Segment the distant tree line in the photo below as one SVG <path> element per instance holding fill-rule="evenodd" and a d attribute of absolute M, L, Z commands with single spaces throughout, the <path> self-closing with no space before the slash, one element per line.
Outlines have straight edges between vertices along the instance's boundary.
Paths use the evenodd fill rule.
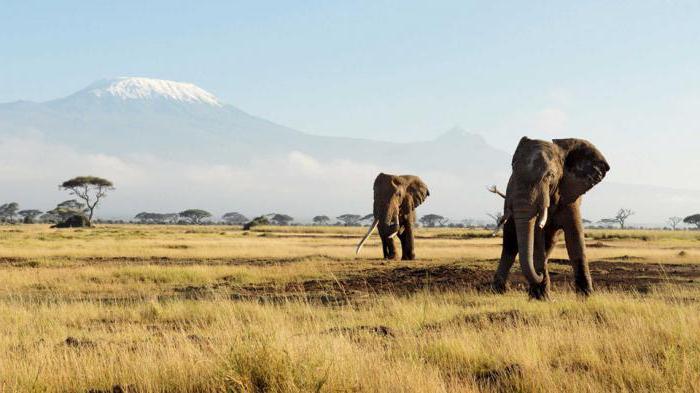
<path fill-rule="evenodd" d="M 116 189 L 110 180 L 94 176 L 78 176 L 60 183 L 59 188 L 76 197 L 59 203 L 52 209 L 45 211 L 37 209 L 21 209 L 17 201 L 0 204 L 0 223 L 51 223 L 57 226 L 90 226 L 97 208 L 110 190 Z M 174 213 L 140 212 L 134 216 L 135 222 L 142 224 L 153 224 L 170 225 L 174 224 L 193 225 L 219 224 L 240 225 L 249 228 L 260 225 L 276 225 L 281 226 L 294 225 L 294 218 L 286 214 L 272 213 L 255 217 L 251 219 L 238 212 L 228 212 L 222 215 L 219 220 L 214 219 L 211 213 L 202 209 L 193 208 Z M 487 214 L 491 221 L 486 223 L 473 219 L 465 219 L 461 221 L 451 221 L 445 217 L 434 213 L 423 215 L 417 221 L 423 227 L 496 228 L 504 215 L 499 211 Z M 326 226 L 369 226 L 374 219 L 373 214 L 361 214 L 347 213 L 335 217 L 335 221 L 326 215 L 317 215 L 312 218 L 313 225 Z M 636 213 L 629 208 L 620 208 L 615 215 L 594 222 L 583 218 L 584 225 L 591 227 L 606 227 L 617 226 L 621 229 L 628 228 L 627 220 Z M 672 216 L 667 219 L 667 229 L 677 230 L 682 223 L 700 229 L 700 213 L 684 217 Z M 100 222 L 125 222 L 122 220 L 103 220 Z"/>

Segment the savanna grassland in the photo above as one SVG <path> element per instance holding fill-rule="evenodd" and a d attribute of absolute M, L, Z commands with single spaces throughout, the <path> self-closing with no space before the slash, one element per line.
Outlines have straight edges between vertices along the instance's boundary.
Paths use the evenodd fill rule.
<path fill-rule="evenodd" d="M 518 269 L 514 268 L 512 289 L 505 295 L 491 294 L 487 288 L 500 252 L 500 238 L 492 238 L 487 231 L 456 229 L 418 229 L 417 262 L 381 261 L 377 237 L 373 237 L 357 258 L 353 248 L 366 228 L 264 227 L 249 231 L 223 226 L 100 226 L 90 229 L 51 229 L 42 225 L 0 226 L 0 391 L 141 392 L 473 392 L 477 391 L 572 392 L 700 391 L 700 231 L 588 231 L 587 245 L 597 294 L 584 301 L 571 290 L 572 273 L 562 245 L 556 250 L 551 263 L 555 302 L 528 301 Z"/>

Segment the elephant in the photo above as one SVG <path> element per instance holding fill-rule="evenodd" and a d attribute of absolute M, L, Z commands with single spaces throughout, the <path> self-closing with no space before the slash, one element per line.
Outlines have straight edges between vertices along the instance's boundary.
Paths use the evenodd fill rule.
<path fill-rule="evenodd" d="M 409 175 L 392 175 L 381 173 L 375 179 L 373 188 L 374 192 L 374 203 L 373 210 L 374 220 L 368 231 L 356 248 L 356 255 L 375 229 L 377 228 L 382 242 L 383 255 L 385 259 L 394 260 L 398 258 L 393 238 L 397 236 L 400 240 L 402 251 L 402 260 L 415 260 L 414 241 L 415 209 L 430 195 L 427 185 L 417 176 Z"/>
<path fill-rule="evenodd" d="M 602 181 L 610 167 L 602 153 L 589 141 L 581 139 L 555 139 L 551 142 L 522 137 L 512 158 L 512 173 L 504 195 L 494 187 L 490 190 L 504 197 L 504 212 L 500 225 L 503 225 L 503 241 L 501 257 L 492 284 L 494 291 L 501 293 L 507 289 L 509 272 L 518 254 L 522 271 L 529 284 L 529 297 L 540 300 L 548 300 L 550 296 L 550 279 L 546 263 L 562 231 L 564 235 L 567 251 L 574 270 L 576 292 L 587 297 L 593 293 L 593 286 L 585 251 L 584 234 L 580 208 L 582 195 Z"/>

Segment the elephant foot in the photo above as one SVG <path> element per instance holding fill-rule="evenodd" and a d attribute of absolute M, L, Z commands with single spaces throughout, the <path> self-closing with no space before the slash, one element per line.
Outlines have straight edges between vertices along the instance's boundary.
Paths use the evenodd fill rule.
<path fill-rule="evenodd" d="M 591 296 L 593 293 L 593 288 L 591 283 L 589 282 L 581 283 L 577 282 L 576 285 L 576 292 L 577 294 L 586 298 Z"/>
<path fill-rule="evenodd" d="M 495 278 L 491 285 L 491 290 L 495 293 L 502 294 L 508 291 L 509 287 L 508 282 L 499 278 Z"/>
<path fill-rule="evenodd" d="M 411 254 L 407 254 L 409 255 L 402 255 L 402 258 L 400 259 L 410 261 L 415 260 L 415 255 Z"/>
<path fill-rule="evenodd" d="M 551 300 L 549 286 L 544 283 L 540 284 L 531 284 L 529 288 L 528 294 L 531 299 L 543 301 L 547 301 Z"/>

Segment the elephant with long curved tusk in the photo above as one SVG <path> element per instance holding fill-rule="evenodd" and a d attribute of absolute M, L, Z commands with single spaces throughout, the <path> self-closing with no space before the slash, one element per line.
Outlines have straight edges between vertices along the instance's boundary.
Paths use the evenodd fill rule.
<path fill-rule="evenodd" d="M 357 255 L 374 230 L 378 229 L 382 243 L 383 255 L 385 259 L 397 259 L 397 255 L 393 238 L 398 237 L 401 243 L 403 260 L 415 260 L 413 228 L 415 224 L 415 210 L 430 194 L 426 185 L 418 176 L 404 175 L 399 176 L 380 173 L 374 181 L 374 220 L 368 231 L 361 240 L 356 249 Z"/>
<path fill-rule="evenodd" d="M 549 299 L 550 281 L 547 265 L 547 261 L 560 233 L 564 232 L 567 249 L 575 275 L 576 290 L 586 296 L 592 293 L 593 287 L 585 252 L 584 234 L 580 210 L 581 197 L 604 178 L 610 167 L 602 153 L 590 142 L 580 139 L 557 139 L 550 142 L 530 139 L 524 136 L 515 151 L 512 161 L 512 172 L 505 195 L 494 186 L 488 190 L 505 198 L 503 221 L 503 240 L 502 253 L 493 283 L 494 291 L 501 292 L 506 291 L 509 272 L 518 253 L 522 270 L 529 283 L 529 295 L 536 299 Z"/>

